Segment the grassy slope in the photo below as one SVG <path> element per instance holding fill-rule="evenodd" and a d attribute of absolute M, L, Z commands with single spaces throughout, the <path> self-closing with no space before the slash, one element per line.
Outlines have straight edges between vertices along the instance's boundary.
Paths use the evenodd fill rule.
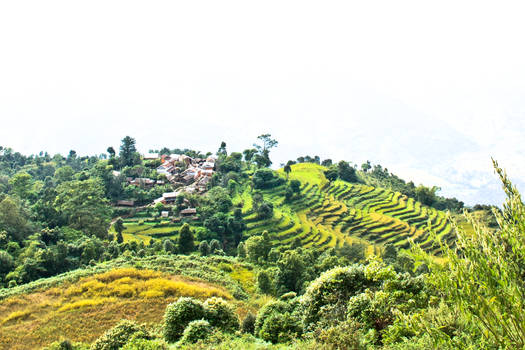
<path fill-rule="evenodd" d="M 22 349 L 39 348 L 61 338 L 67 338 L 74 341 L 91 342 L 122 319 L 133 319 L 141 323 L 158 324 L 162 319 L 166 305 L 181 296 L 190 296 L 202 299 L 212 296 L 219 296 L 229 300 L 236 306 L 237 312 L 242 318 L 248 311 L 253 311 L 264 303 L 264 297 L 254 294 L 253 286 L 255 273 L 250 265 L 237 263 L 235 259 L 223 258 L 214 258 L 206 259 L 193 256 L 162 256 L 158 257 L 123 259 L 39 281 L 9 290 L 0 291 L 0 349 Z"/>

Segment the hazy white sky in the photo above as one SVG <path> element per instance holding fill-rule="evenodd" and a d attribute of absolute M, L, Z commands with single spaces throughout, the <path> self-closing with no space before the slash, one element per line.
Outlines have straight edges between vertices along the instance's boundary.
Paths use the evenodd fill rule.
<path fill-rule="evenodd" d="M 490 156 L 495 156 L 522 188 L 525 171 L 524 139 L 525 135 L 525 6 L 523 2 L 485 1 L 244 1 L 5 1 L 0 3 L 0 144 L 25 153 L 44 151 L 65 153 L 74 148 L 79 154 L 100 153 L 126 135 L 136 137 L 139 148 L 184 147 L 215 151 L 223 139 L 231 152 L 249 147 L 260 133 L 270 132 L 281 142 L 273 157 L 275 164 L 305 154 L 362 162 L 369 159 L 417 183 L 441 185 L 443 195 L 453 195 L 469 203 L 499 203 L 503 196 L 491 168 Z"/>

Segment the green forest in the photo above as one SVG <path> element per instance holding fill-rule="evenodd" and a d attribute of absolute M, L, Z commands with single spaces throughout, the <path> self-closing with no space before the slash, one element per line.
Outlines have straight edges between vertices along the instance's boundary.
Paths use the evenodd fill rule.
<path fill-rule="evenodd" d="M 302 349 L 525 349 L 525 284 L 525 209 L 520 194 L 496 161 L 492 161 L 507 198 L 503 207 L 483 205 L 467 206 L 459 199 L 440 196 L 440 188 L 407 182 L 379 164 L 336 161 L 306 154 L 283 164 L 272 164 L 272 152 L 279 144 L 270 134 L 262 134 L 247 149 L 231 151 L 223 141 L 214 152 L 165 147 L 140 154 L 133 136 L 125 136 L 117 150 L 110 146 L 100 155 L 80 156 L 73 149 L 67 155 L 42 153 L 27 156 L 0 145 L 0 349 Z"/>

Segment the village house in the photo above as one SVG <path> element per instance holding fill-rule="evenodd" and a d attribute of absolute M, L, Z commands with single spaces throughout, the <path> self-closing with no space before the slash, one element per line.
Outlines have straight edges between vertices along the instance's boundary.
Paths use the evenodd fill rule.
<path fill-rule="evenodd" d="M 158 153 L 148 153 L 143 156 L 144 161 L 145 160 L 155 160 L 160 158 Z"/>
<path fill-rule="evenodd" d="M 162 199 L 163 198 L 164 200 L 164 204 L 173 204 L 178 196 L 180 192 L 178 191 L 174 191 L 176 192 L 171 192 L 163 193 Z"/>
<path fill-rule="evenodd" d="M 135 201 L 131 200 L 118 200 L 116 204 L 117 204 L 117 206 L 133 207 L 135 205 Z"/>
<path fill-rule="evenodd" d="M 195 215 L 196 215 L 197 212 L 195 208 L 188 208 L 180 211 L 180 215 L 183 217 L 189 217 Z"/>
<path fill-rule="evenodd" d="M 155 185 L 156 183 L 156 181 L 152 179 L 146 178 L 136 178 L 128 181 L 128 184 L 131 185 L 139 186 L 144 187 L 151 187 Z"/>
<path fill-rule="evenodd" d="M 212 162 L 209 162 L 207 161 L 202 164 L 201 168 L 205 170 L 209 170 L 213 171 L 213 170 L 215 166 L 216 165 Z"/>

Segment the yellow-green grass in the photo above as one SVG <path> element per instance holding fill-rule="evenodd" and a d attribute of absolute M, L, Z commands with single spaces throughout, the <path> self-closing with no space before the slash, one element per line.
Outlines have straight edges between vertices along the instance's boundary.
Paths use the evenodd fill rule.
<path fill-rule="evenodd" d="M 125 228 L 122 233 L 125 242 L 130 241 L 144 242 L 145 244 L 149 244 L 156 234 L 161 234 L 163 238 L 176 238 L 178 235 L 178 231 L 182 225 L 173 224 L 168 221 L 164 221 L 160 223 L 149 223 L 139 224 L 136 222 L 127 222 L 124 224 Z M 109 232 L 115 233 L 113 225 Z M 197 226 L 190 225 L 190 228 L 194 230 Z M 169 233 L 174 233 L 168 236 Z M 156 225 L 159 227 L 154 227 Z"/>
<path fill-rule="evenodd" d="M 316 164 L 310 163 L 299 163 L 291 166 L 291 170 L 292 170 L 289 174 L 289 180 L 298 180 L 302 183 L 318 184 L 321 187 L 328 183 L 328 181 L 325 176 L 324 172 L 327 168 Z M 286 176 L 283 169 L 279 169 L 278 171 L 282 176 Z"/>
<path fill-rule="evenodd" d="M 188 279 L 179 275 L 173 275 L 151 270 L 140 270 L 133 268 L 122 268 L 80 279 L 75 283 L 68 282 L 53 288 L 10 297 L 0 301 L 0 343 L 4 349 L 37 349 L 62 338 L 67 338 L 73 341 L 91 342 L 122 319 L 131 319 L 141 323 L 157 323 L 161 321 L 166 305 L 181 296 L 190 296 L 203 300 L 212 296 L 218 296 L 235 302 L 229 292 L 223 287 L 199 280 Z M 249 280 L 254 276 L 243 270 L 238 272 L 240 280 Z"/>
<path fill-rule="evenodd" d="M 152 238 L 148 236 L 137 234 L 132 234 L 124 233 L 122 234 L 124 242 L 136 241 L 140 243 L 140 242 L 144 242 L 144 244 L 149 245 L 151 242 Z"/>

